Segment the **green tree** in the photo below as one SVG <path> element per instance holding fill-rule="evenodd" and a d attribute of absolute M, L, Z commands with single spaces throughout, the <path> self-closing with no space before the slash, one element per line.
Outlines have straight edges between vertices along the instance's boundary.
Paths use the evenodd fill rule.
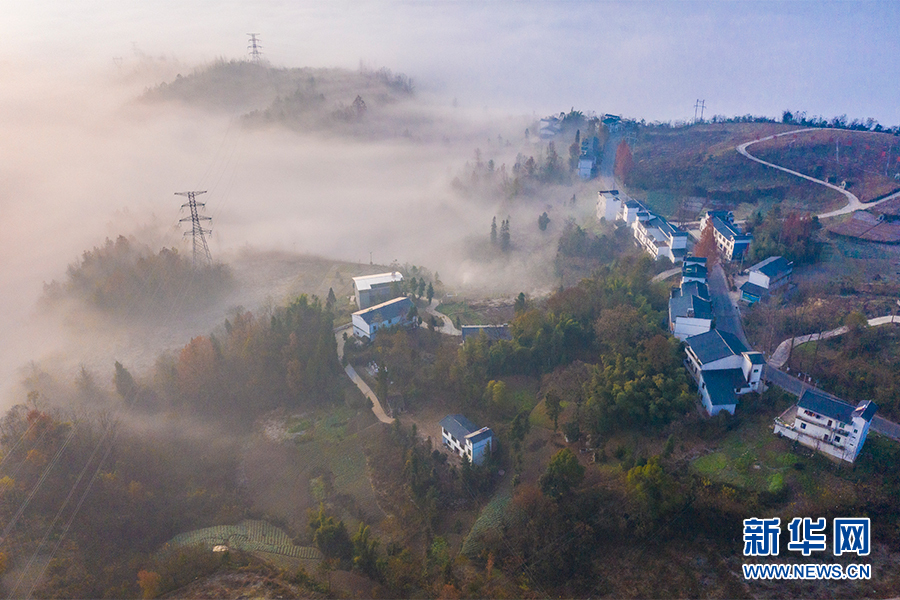
<path fill-rule="evenodd" d="M 326 309 L 330 310 L 333 309 L 337 299 L 336 298 L 333 288 L 330 287 L 328 293 L 326 300 Z"/>
<path fill-rule="evenodd" d="M 379 544 L 377 540 L 370 538 L 370 530 L 368 526 L 361 522 L 358 531 L 352 538 L 353 552 L 353 566 L 374 579 L 379 577 L 377 549 Z"/>
<path fill-rule="evenodd" d="M 546 496 L 556 499 L 568 494 L 582 482 L 586 468 L 579 464 L 576 456 L 569 448 L 563 448 L 552 457 L 545 472 L 539 479 L 539 485 L 542 491 Z"/>
<path fill-rule="evenodd" d="M 490 239 L 492 245 L 496 245 L 498 240 L 498 232 L 496 220 L 496 216 L 493 216 L 490 232 Z"/>
<path fill-rule="evenodd" d="M 652 521 L 673 510 L 678 504 L 680 500 L 679 490 L 670 476 L 665 472 L 660 463 L 658 457 L 654 456 L 644 465 L 635 467 L 629 470 L 626 476 L 626 483 L 629 493 L 638 503 Z"/>
<path fill-rule="evenodd" d="M 347 560 L 351 558 L 353 553 L 353 546 L 343 521 L 338 521 L 333 517 L 325 513 L 324 505 L 320 505 L 319 512 L 310 514 L 309 526 L 313 533 L 314 542 L 326 557 Z"/>
<path fill-rule="evenodd" d="M 561 403 L 559 397 L 549 392 L 545 397 L 545 410 L 548 417 L 553 421 L 554 431 L 558 430 L 558 421 L 561 411 Z"/>
<path fill-rule="evenodd" d="M 431 303 L 433 299 L 435 294 L 432 282 L 429 282 L 426 292 L 426 297 L 429 304 Z"/>

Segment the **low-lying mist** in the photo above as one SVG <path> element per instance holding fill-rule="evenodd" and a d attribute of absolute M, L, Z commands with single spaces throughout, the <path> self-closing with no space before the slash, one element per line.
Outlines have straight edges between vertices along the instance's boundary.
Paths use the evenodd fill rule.
<path fill-rule="evenodd" d="M 3 404 L 22 401 L 24 392 L 16 387 L 33 361 L 74 376 L 82 364 L 106 377 L 116 359 L 148 366 L 160 350 L 178 347 L 222 321 L 228 308 L 281 300 L 291 278 L 290 261 L 280 261 L 267 278 L 265 261 L 252 260 L 254 253 L 310 254 L 350 262 L 382 264 L 419 264 L 437 272 L 450 289 L 509 295 L 556 287 L 551 265 L 557 247 L 553 229 L 561 224 L 572 188 L 550 188 L 545 197 L 510 200 L 490 195 L 460 197 L 450 185 L 477 148 L 498 164 L 512 164 L 518 151 L 541 152 L 524 138 L 534 119 L 468 111 L 453 106 L 453 100 L 418 92 L 399 103 L 366 102 L 379 131 L 367 137 L 321 128 L 315 131 L 246 117 L 249 106 L 211 108 L 200 103 L 154 99 L 146 92 L 194 69 L 173 62 L 144 60 L 109 72 L 66 72 L 2 65 L 7 84 L 0 91 L 0 121 L 6 134 L 0 140 L 0 209 L 2 216 L 0 299 L 5 309 L 0 322 L 5 337 L 0 357 Z M 213 218 L 210 246 L 214 259 L 234 266 L 237 291 L 203 313 L 146 328 L 115 326 L 92 313 L 69 310 L 62 316 L 39 315 L 35 308 L 45 283 L 64 277 L 66 268 L 88 250 L 124 234 L 158 252 L 163 246 L 190 252 L 178 191 L 208 190 L 197 199 L 206 202 L 205 213 Z M 492 217 L 509 218 L 513 252 L 503 255 L 492 251 L 488 239 Z M 546 209 L 554 220 L 547 234 L 538 236 L 537 216 Z M 352 96 L 333 100 L 350 106 Z"/>

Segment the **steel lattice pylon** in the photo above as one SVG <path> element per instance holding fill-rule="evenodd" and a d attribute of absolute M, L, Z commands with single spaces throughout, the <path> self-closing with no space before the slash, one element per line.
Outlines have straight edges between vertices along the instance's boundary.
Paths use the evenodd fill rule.
<path fill-rule="evenodd" d="M 205 207 L 205 203 L 197 202 L 196 195 L 206 193 L 206 191 L 189 191 L 185 192 L 178 192 L 174 194 L 188 197 L 188 202 L 182 205 L 182 208 L 188 207 L 190 211 L 190 217 L 182 218 L 179 222 L 191 221 L 192 225 L 191 231 L 183 233 L 185 237 L 190 235 L 193 239 L 193 253 L 192 264 L 195 269 L 205 259 L 205 265 L 210 265 L 212 261 L 205 234 L 211 234 L 213 230 L 203 228 L 200 221 L 212 221 L 211 217 L 205 216 L 199 214 L 199 208 Z"/>

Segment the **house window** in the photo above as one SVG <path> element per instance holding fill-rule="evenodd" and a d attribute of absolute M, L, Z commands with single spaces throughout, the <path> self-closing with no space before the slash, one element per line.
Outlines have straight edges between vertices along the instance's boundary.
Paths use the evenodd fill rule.
<path fill-rule="evenodd" d="M 805 423 L 801 423 L 800 426 L 801 429 L 806 429 L 806 425 Z"/>
<path fill-rule="evenodd" d="M 858 430 L 856 429 L 852 430 L 855 432 L 853 433 L 858 433 Z"/>
<path fill-rule="evenodd" d="M 838 436 L 834 436 L 836 437 L 834 439 L 835 443 L 839 443 L 841 440 L 842 439 Z"/>
<path fill-rule="evenodd" d="M 827 423 L 827 426 L 831 426 L 833 422 L 830 418 Z"/>

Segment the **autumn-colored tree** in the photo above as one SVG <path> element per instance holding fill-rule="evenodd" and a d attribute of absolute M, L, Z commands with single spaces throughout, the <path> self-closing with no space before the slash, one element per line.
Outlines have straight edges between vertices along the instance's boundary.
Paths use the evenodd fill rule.
<path fill-rule="evenodd" d="M 137 583 L 141 589 L 143 599 L 150 599 L 156 597 L 159 592 L 161 577 L 159 574 L 153 571 L 141 570 L 138 573 Z"/>
<path fill-rule="evenodd" d="M 203 405 L 211 389 L 211 385 L 216 379 L 216 353 L 213 345 L 209 338 L 202 336 L 195 337 L 182 350 L 176 367 L 178 387 L 182 394 L 189 400 Z"/>
<path fill-rule="evenodd" d="M 616 178 L 622 181 L 627 181 L 629 175 L 633 167 L 633 156 L 630 148 L 624 138 L 617 147 L 614 169 L 614 173 Z"/>
<path fill-rule="evenodd" d="M 700 239 L 694 247 L 693 251 L 693 255 L 699 257 L 705 257 L 707 260 L 707 268 L 710 268 L 718 262 L 719 254 L 714 234 L 714 229 L 711 222 L 707 222 L 707 224 L 702 231 Z"/>

